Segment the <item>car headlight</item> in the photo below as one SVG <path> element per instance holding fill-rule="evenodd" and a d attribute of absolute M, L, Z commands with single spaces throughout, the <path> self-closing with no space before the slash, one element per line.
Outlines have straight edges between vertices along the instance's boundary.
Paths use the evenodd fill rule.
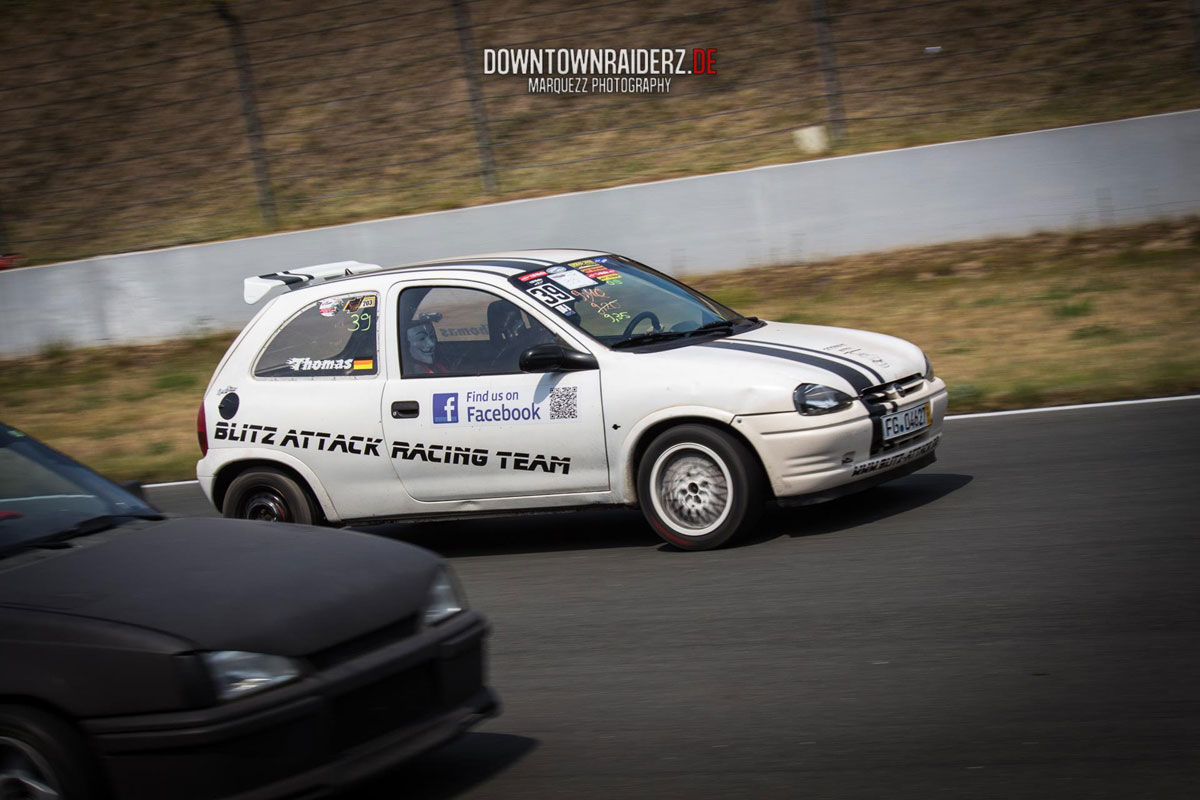
<path fill-rule="evenodd" d="M 467 605 L 465 597 L 452 572 L 444 567 L 439 570 L 429 591 L 423 611 L 422 619 L 425 626 L 432 626 L 440 623 L 466 609 Z"/>
<path fill-rule="evenodd" d="M 924 365 L 923 380 L 930 381 L 934 380 L 934 371 L 930 360 L 926 354 L 924 357 Z"/>
<path fill-rule="evenodd" d="M 798 386 L 795 390 L 793 396 L 795 406 L 798 412 L 805 415 L 817 415 L 829 413 L 845 409 L 853 402 L 854 398 L 834 388 L 822 385 L 805 383 Z"/>
<path fill-rule="evenodd" d="M 201 654 L 211 677 L 219 700 L 226 701 L 252 694 L 297 679 L 301 673 L 300 664 L 287 657 L 239 651 L 214 651 Z"/>

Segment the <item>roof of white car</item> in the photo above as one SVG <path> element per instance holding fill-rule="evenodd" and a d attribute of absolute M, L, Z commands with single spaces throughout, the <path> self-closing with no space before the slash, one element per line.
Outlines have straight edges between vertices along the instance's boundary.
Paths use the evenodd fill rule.
<path fill-rule="evenodd" d="M 568 261 L 605 254 L 605 251 L 577 249 L 543 249 L 539 250 L 509 251 L 472 255 L 389 267 L 352 261 L 336 262 L 292 269 L 246 278 L 244 282 L 244 301 L 251 304 L 258 302 L 274 287 L 286 285 L 293 289 L 300 289 L 317 282 L 327 282 L 368 273 L 395 272 L 424 269 L 452 269 L 456 271 L 470 271 L 506 277 Z"/>
<path fill-rule="evenodd" d="M 543 249 L 539 250 L 505 251 L 426 261 L 400 266 L 395 269 L 407 269 L 420 267 L 443 266 L 493 268 L 497 267 L 514 269 L 512 274 L 517 274 L 541 267 L 598 255 L 605 255 L 606 251 L 575 249 Z"/>

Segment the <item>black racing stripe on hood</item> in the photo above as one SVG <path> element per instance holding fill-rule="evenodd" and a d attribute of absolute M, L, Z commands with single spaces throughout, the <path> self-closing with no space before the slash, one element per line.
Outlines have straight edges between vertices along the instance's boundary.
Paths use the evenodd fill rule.
<path fill-rule="evenodd" d="M 811 353 L 828 358 L 836 359 L 868 373 L 875 378 L 878 385 L 888 381 L 882 375 L 871 367 L 847 356 L 795 345 L 749 339 L 739 339 L 738 341 L 756 344 L 766 345 Z"/>
<path fill-rule="evenodd" d="M 833 373 L 847 381 L 859 394 L 874 384 L 861 372 L 844 363 L 828 358 L 760 346 L 722 340 L 698 345 L 702 347 L 715 347 L 719 349 L 732 349 L 789 360 L 820 368 Z"/>

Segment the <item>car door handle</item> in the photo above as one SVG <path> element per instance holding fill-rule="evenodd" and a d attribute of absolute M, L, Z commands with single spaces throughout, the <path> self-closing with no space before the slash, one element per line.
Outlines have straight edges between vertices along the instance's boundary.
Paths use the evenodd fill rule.
<path fill-rule="evenodd" d="M 393 418 L 416 418 L 419 414 L 419 403 L 416 401 L 396 401 L 391 404 L 391 414 Z"/>

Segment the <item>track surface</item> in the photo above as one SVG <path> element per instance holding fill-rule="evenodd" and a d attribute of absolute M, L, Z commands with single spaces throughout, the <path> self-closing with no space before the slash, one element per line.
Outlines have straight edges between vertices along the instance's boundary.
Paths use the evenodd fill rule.
<path fill-rule="evenodd" d="M 472 599 L 493 621 L 491 680 L 505 702 L 504 713 L 461 740 L 345 797 L 366 798 L 787 798 L 1192 798 L 1200 796 L 1200 525 L 1196 524 L 1200 401 L 949 420 L 938 463 L 920 474 L 824 506 L 768 512 L 757 538 L 733 549 L 687 555 L 660 545 L 634 512 L 616 511 L 376 528 L 378 532 L 435 549 L 452 559 Z M 150 490 L 155 502 L 179 513 L 211 513 L 194 486 Z"/>

